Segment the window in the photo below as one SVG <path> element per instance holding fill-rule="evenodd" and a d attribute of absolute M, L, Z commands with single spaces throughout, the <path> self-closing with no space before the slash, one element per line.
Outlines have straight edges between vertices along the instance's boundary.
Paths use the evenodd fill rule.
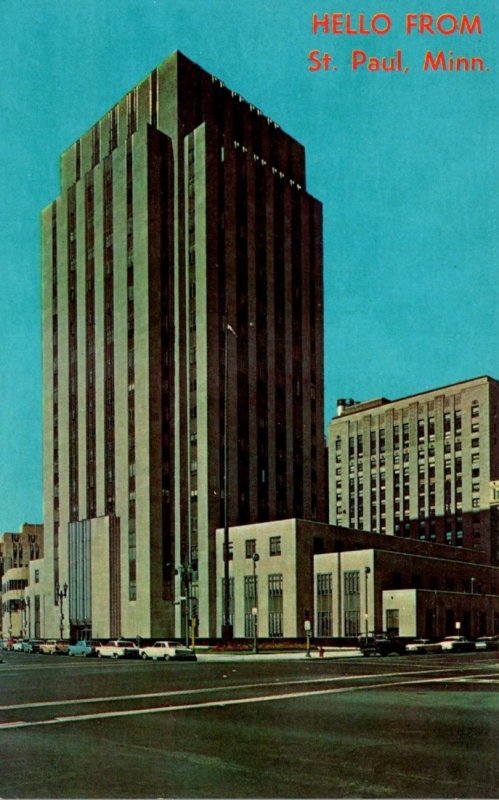
<path fill-rule="evenodd" d="M 229 623 L 233 626 L 234 616 L 234 578 L 230 576 L 229 581 L 228 591 L 229 597 Z M 225 593 L 225 580 L 226 579 L 222 578 L 221 584 L 223 602 L 222 603 L 222 619 L 221 621 L 223 625 L 225 622 L 225 611 L 224 607 Z"/>
<path fill-rule="evenodd" d="M 256 614 L 253 613 L 253 609 L 258 607 L 258 576 L 249 575 L 251 576 L 244 576 L 244 627 L 245 631 L 244 635 L 249 638 L 255 636 L 255 627 L 257 623 Z"/>
<path fill-rule="evenodd" d="M 269 542 L 269 552 L 270 556 L 276 556 L 281 555 L 281 536 L 271 536 Z"/>
<path fill-rule="evenodd" d="M 317 620 L 317 636 L 332 636 L 332 573 L 321 573 L 317 575 L 317 606 L 316 610 Z"/>
<path fill-rule="evenodd" d="M 252 558 L 253 554 L 257 553 L 256 552 L 256 540 L 254 539 L 250 539 L 245 541 L 245 557 L 248 558 Z"/>
<path fill-rule="evenodd" d="M 381 454 L 385 451 L 386 443 L 385 429 L 380 429 L 379 432 L 379 448 Z"/>
<path fill-rule="evenodd" d="M 272 574 L 268 576 L 268 633 L 269 637 L 283 637 L 283 578 L 282 574 Z"/>
<path fill-rule="evenodd" d="M 395 425 L 393 429 L 393 444 L 394 448 L 398 448 L 399 447 L 400 439 L 400 429 L 398 425 Z"/>
<path fill-rule="evenodd" d="M 387 633 L 398 636 L 399 632 L 399 609 L 386 609 L 386 629 Z"/>
<path fill-rule="evenodd" d="M 418 441 L 424 441 L 425 429 L 425 427 L 424 420 L 418 420 Z"/>
<path fill-rule="evenodd" d="M 358 570 L 355 571 L 344 572 L 344 636 L 357 636 L 360 632 L 360 574 Z"/>

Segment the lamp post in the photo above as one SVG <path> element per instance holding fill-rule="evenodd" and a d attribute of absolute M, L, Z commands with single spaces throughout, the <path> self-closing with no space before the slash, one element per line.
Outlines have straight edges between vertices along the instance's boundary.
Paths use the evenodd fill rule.
<path fill-rule="evenodd" d="M 253 621 L 253 653 L 258 653 L 258 612 L 257 589 L 256 565 L 259 560 L 259 556 L 258 553 L 253 553 L 252 557 L 253 565 L 253 599 L 254 605 L 252 609 Z"/>
<path fill-rule="evenodd" d="M 181 595 L 174 601 L 174 605 L 179 605 L 184 618 L 184 635 L 186 647 L 189 645 L 189 628 L 190 610 L 191 590 L 190 586 L 192 578 L 192 565 L 189 563 L 185 564 L 181 564 L 174 569 L 175 575 L 180 575 L 180 583 Z M 169 562 L 166 566 L 170 566 Z M 182 609 L 182 604 L 184 605 Z"/>
<path fill-rule="evenodd" d="M 23 599 L 21 602 L 21 610 L 23 615 L 23 619 L 21 631 L 22 638 L 29 638 L 28 628 L 27 621 L 27 599 Z"/>
<path fill-rule="evenodd" d="M 67 596 L 68 586 L 66 582 L 62 588 L 58 583 L 56 589 L 56 597 L 58 601 L 60 608 L 60 638 L 63 639 L 64 637 L 64 620 L 63 605 L 63 601 Z"/>
<path fill-rule="evenodd" d="M 369 620 L 368 599 L 368 575 L 370 574 L 371 570 L 369 566 L 366 566 L 365 569 L 365 634 L 367 638 L 369 631 Z"/>
<path fill-rule="evenodd" d="M 471 588 L 471 594 L 474 594 L 474 590 L 475 580 L 477 580 L 473 577 L 470 578 Z"/>
<path fill-rule="evenodd" d="M 25 626 L 27 621 L 27 635 L 29 639 L 31 636 L 31 625 L 30 604 L 30 597 L 25 598 Z"/>
<path fill-rule="evenodd" d="M 224 579 L 223 614 L 222 635 L 223 643 L 228 643 L 232 638 L 232 626 L 230 616 L 230 599 L 229 568 L 230 554 L 229 550 L 228 489 L 228 472 L 229 466 L 228 443 L 228 390 L 229 386 L 228 375 L 228 341 L 229 331 L 237 339 L 237 335 L 227 320 L 227 312 L 223 317 L 224 339 L 224 402 L 223 425 L 223 511 L 224 530 L 223 545 Z"/>

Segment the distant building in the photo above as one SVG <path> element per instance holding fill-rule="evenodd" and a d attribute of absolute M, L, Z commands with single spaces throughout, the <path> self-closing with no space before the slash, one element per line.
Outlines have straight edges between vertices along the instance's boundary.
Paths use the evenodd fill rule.
<path fill-rule="evenodd" d="M 228 452 L 228 518 L 231 525 L 297 516 L 326 520 L 323 390 L 322 206 L 306 192 L 305 150 L 273 121 L 181 54 L 176 52 L 136 86 L 61 156 L 61 194 L 43 213 L 43 337 L 45 558 L 47 631 L 58 634 L 60 621 L 55 587 L 68 583 L 67 635 L 164 637 L 182 633 L 180 567 L 188 571 L 200 636 L 221 635 L 215 612 L 215 532 L 223 518 L 224 453 Z"/>
<path fill-rule="evenodd" d="M 31 628 L 31 615 L 33 615 L 33 625 L 35 617 L 40 615 L 40 592 L 33 591 L 33 606 L 27 596 L 30 573 L 30 565 L 35 561 L 43 558 L 43 525 L 24 523 L 17 534 L 8 532 L 3 534 L 1 553 L 2 624 L 2 633 L 3 637 L 12 636 L 28 636 Z"/>
<path fill-rule="evenodd" d="M 488 563 L 499 564 L 499 548 L 497 507 L 491 500 L 491 482 L 499 478 L 499 383 L 490 377 L 484 376 L 392 401 L 382 398 L 366 402 L 338 401 L 338 416 L 331 420 L 328 431 L 329 467 L 329 517 L 331 524 L 372 531 L 395 536 L 464 547 L 483 553 Z"/>

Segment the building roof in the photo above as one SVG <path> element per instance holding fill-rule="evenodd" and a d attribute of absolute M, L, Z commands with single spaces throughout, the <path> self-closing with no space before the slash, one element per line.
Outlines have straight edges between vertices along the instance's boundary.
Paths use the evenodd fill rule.
<path fill-rule="evenodd" d="M 331 419 L 333 421 L 347 415 L 363 412 L 370 409 L 388 405 L 392 405 L 406 401 L 414 398 L 432 394 L 447 392 L 452 389 L 462 386 L 464 387 L 474 383 L 493 382 L 499 386 L 499 381 L 487 375 L 483 375 L 477 377 L 418 392 L 392 400 L 382 397 L 364 401 L 354 402 L 353 404 L 344 406 L 342 413 Z"/>

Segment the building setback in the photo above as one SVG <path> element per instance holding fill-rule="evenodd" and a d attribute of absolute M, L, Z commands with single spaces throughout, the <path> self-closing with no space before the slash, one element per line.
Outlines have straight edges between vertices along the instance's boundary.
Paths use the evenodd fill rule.
<path fill-rule="evenodd" d="M 180 567 L 193 579 L 189 588 L 201 637 L 221 634 L 215 611 L 215 529 L 223 523 L 224 426 L 228 433 L 228 522 L 235 525 L 295 516 L 326 520 L 323 408 L 322 210 L 319 202 L 306 193 L 304 148 L 261 112 L 177 52 L 161 64 L 61 156 L 61 194 L 43 213 L 43 338 L 45 554 L 48 629 L 59 632 L 55 587 L 68 582 L 69 624 L 65 634 L 166 636 L 181 633 Z M 225 355 L 228 363 L 225 404 Z"/>
<path fill-rule="evenodd" d="M 491 502 L 491 482 L 499 477 L 498 415 L 499 411 L 499 382 L 485 376 L 392 401 L 383 398 L 363 403 L 338 401 L 338 415 L 330 422 L 328 434 L 329 462 L 329 518 L 331 523 L 392 535 L 463 547 L 476 551 L 477 557 L 489 564 L 499 564 L 498 510 Z"/>

